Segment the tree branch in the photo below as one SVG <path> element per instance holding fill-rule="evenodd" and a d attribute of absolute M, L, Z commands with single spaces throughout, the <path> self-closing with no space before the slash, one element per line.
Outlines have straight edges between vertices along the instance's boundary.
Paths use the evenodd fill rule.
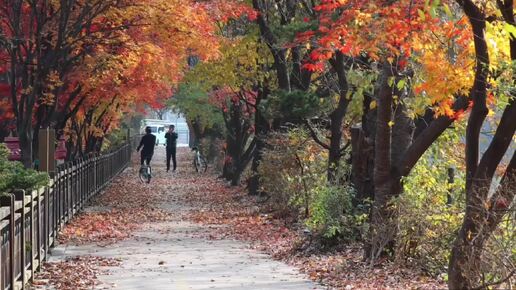
<path fill-rule="evenodd" d="M 310 132 L 310 134 L 314 141 L 322 147 L 328 150 L 330 149 L 330 146 L 322 141 L 318 136 L 317 133 L 310 124 L 308 120 L 303 121 Z"/>

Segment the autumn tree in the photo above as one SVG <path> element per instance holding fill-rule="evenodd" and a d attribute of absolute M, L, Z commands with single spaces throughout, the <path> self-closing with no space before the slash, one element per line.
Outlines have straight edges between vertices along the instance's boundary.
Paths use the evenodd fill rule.
<path fill-rule="evenodd" d="M 202 139 L 207 137 L 214 138 L 223 138 L 224 134 L 222 117 L 218 107 L 214 106 L 210 99 L 209 93 L 198 83 L 182 82 L 178 87 L 171 101 L 171 105 L 172 109 L 184 114 L 190 130 L 194 136 L 193 145 L 199 145 Z"/>
<path fill-rule="evenodd" d="M 474 41 L 476 62 L 474 82 L 470 92 L 470 98 L 473 105 L 468 119 L 466 133 L 466 209 L 463 223 L 453 246 L 449 269 L 449 289 L 479 289 L 505 282 L 515 274 L 513 269 L 505 276 L 496 276 L 486 281 L 484 273 L 493 271 L 497 269 L 486 269 L 482 265 L 486 244 L 497 228 L 505 215 L 510 214 L 508 210 L 514 201 L 516 181 L 516 154 L 510 147 L 516 132 L 516 102 L 514 94 L 514 62 L 516 58 L 516 47 L 514 9 L 513 0 L 501 1 L 483 1 L 486 3 L 479 3 L 469 1 L 457 1 L 470 23 Z M 502 103 L 503 110 L 494 134 L 486 150 L 481 153 L 480 138 L 482 127 L 490 110 L 489 106 L 490 98 Z M 504 155 L 513 151 L 508 165 L 500 169 Z M 490 191 L 498 174 L 501 182 Z M 500 46 L 493 47 L 492 42 L 498 43 Z"/>
<path fill-rule="evenodd" d="M 232 5 L 236 2 L 207 1 L 200 3 L 188 0 L 166 1 L 151 0 L 117 1 L 53 1 L 2 1 L 0 33 L 1 39 L 2 71 L 6 71 L 9 90 L 9 100 L 16 122 L 16 128 L 20 141 L 24 165 L 31 166 L 39 128 L 51 127 L 61 132 L 69 120 L 77 115 L 89 98 L 89 104 L 95 104 L 95 99 L 103 95 L 102 90 L 109 91 L 108 87 L 119 88 L 121 83 L 126 83 L 125 88 L 134 93 L 136 85 L 149 90 L 140 89 L 137 93 L 146 94 L 156 88 L 168 87 L 169 91 L 182 76 L 187 57 L 193 53 L 203 59 L 215 57 L 218 47 L 218 37 L 214 32 L 219 15 L 209 14 L 215 8 L 224 8 L 229 14 L 242 10 L 243 5 Z M 123 70 L 116 72 L 110 62 L 135 62 L 126 57 L 137 50 L 136 46 L 147 47 L 146 53 L 139 55 L 133 53 L 132 57 L 141 57 L 140 78 L 127 69 L 131 64 L 118 66 Z M 98 83 L 95 78 L 100 70 L 110 75 L 115 82 L 102 84 L 105 88 L 92 88 L 89 82 Z M 142 101 L 157 108 L 159 102 L 155 102 L 155 92 Z M 157 55 L 161 58 L 161 62 L 145 63 L 150 59 L 157 60 Z M 125 92 L 121 89 L 119 98 L 127 98 Z M 111 105 L 110 110 L 119 108 Z M 142 98 L 138 97 L 138 107 Z M 89 62 L 89 66 L 81 66 Z"/>
<path fill-rule="evenodd" d="M 418 160 L 429 147 L 456 119 L 456 113 L 467 108 L 464 94 L 467 87 L 469 62 L 467 35 L 463 34 L 464 22 L 446 17 L 433 17 L 443 11 L 434 4 L 430 5 L 423 1 L 387 1 L 380 3 L 369 1 L 323 1 L 316 9 L 321 12 L 317 53 L 322 60 L 327 60 L 334 56 L 336 51 L 348 56 L 365 58 L 377 75 L 372 94 L 364 97 L 364 116 L 361 125 L 365 143 L 370 149 L 361 152 L 375 152 L 364 158 L 369 169 L 362 171 L 372 182 L 370 187 L 354 184 L 358 187 L 369 188 L 370 192 L 362 195 L 374 197 L 371 221 L 373 226 L 367 256 L 373 260 L 381 254 L 386 246 L 394 242 L 396 218 L 389 205 L 391 200 L 402 193 L 402 177 L 407 176 Z M 431 70 L 438 67 L 450 68 L 448 72 L 440 72 L 438 79 Z M 451 48 L 454 54 L 452 59 L 449 54 Z"/>
<path fill-rule="evenodd" d="M 10 92 L 9 96 L 16 122 L 16 127 L 22 151 L 22 161 L 26 167 L 31 167 L 33 156 L 33 133 L 38 131 L 33 129 L 33 121 L 39 122 L 45 117 L 40 117 L 46 109 L 51 110 L 61 103 L 55 98 L 61 85 L 61 77 L 72 70 L 81 58 L 89 49 L 88 43 L 93 44 L 101 39 L 94 37 L 91 32 L 95 19 L 120 2 L 116 1 L 89 1 L 84 3 L 73 1 L 48 2 L 44 1 L 20 1 L 3 1 L 0 18 L 1 22 L 2 46 L 1 50 L 7 52 L 9 58 L 6 64 Z"/>
<path fill-rule="evenodd" d="M 297 104 L 312 108 L 304 110 L 306 114 L 294 116 L 284 112 L 280 116 L 276 116 L 274 130 L 285 123 L 304 123 L 310 131 L 314 140 L 328 152 L 328 180 L 334 184 L 341 159 L 351 143 L 344 144 L 345 118 L 354 94 L 350 90 L 347 74 L 353 66 L 368 64 L 359 57 L 355 58 L 336 49 L 331 52 L 316 49 L 321 46 L 317 40 L 318 36 L 317 27 L 323 30 L 325 19 L 318 14 L 321 1 L 279 1 L 277 5 L 273 5 L 268 1 L 253 1 L 254 8 L 262 12 L 257 20 L 261 33 L 261 39 L 268 45 L 274 58 L 274 68 L 278 83 L 277 88 L 271 88 L 270 94 L 277 95 L 283 99 L 283 103 Z M 320 98 L 326 108 L 312 102 L 316 98 Z M 318 127 L 324 131 L 322 135 L 317 133 L 314 127 Z M 256 160 L 253 164 L 259 161 L 259 149 Z"/>
<path fill-rule="evenodd" d="M 302 19 L 306 16 L 313 15 L 313 1 L 298 1 L 286 0 L 282 1 L 252 0 L 253 7 L 258 13 L 256 21 L 260 32 L 260 39 L 268 48 L 272 56 L 271 69 L 274 73 L 275 83 L 260 89 L 260 99 L 266 100 L 271 93 L 279 93 L 280 97 L 289 97 L 293 99 L 300 96 L 309 89 L 312 72 L 301 65 L 309 56 L 308 51 L 300 44 L 289 46 L 292 42 L 296 32 L 303 29 L 298 26 L 308 26 Z M 268 120 L 259 110 L 256 115 L 255 128 L 258 137 L 257 142 L 257 149 L 254 154 L 252 166 L 253 173 L 249 185 L 250 194 L 256 194 L 260 191 L 258 168 L 266 144 L 265 140 L 268 133 L 271 129 L 277 129 L 286 122 L 300 122 L 300 120 L 289 120 L 288 116 L 277 116 L 272 120 Z"/>
<path fill-rule="evenodd" d="M 259 104 L 260 94 L 259 90 L 266 81 L 266 75 L 262 70 L 268 58 L 266 49 L 257 42 L 255 37 L 251 36 L 227 39 L 222 57 L 215 61 L 199 64 L 190 72 L 185 81 L 192 88 L 196 86 L 205 92 L 211 105 L 218 109 L 222 116 L 222 120 L 225 127 L 226 147 L 226 157 L 224 169 L 224 176 L 234 185 L 239 185 L 241 175 L 251 160 L 256 149 L 256 140 L 254 124 Z M 203 100 L 197 99 L 198 104 Z"/>

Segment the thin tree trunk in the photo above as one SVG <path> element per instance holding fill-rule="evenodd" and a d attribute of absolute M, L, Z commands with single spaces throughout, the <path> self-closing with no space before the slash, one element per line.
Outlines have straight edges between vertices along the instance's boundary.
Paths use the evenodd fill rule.
<path fill-rule="evenodd" d="M 375 144 L 375 161 L 374 174 L 375 196 L 371 217 L 371 228 L 370 251 L 369 256 L 370 260 L 375 260 L 382 254 L 385 247 L 392 241 L 395 229 L 392 226 L 392 214 L 389 205 L 392 196 L 391 187 L 391 141 L 392 135 L 391 128 L 391 124 L 393 116 L 392 108 L 393 100 L 392 92 L 393 88 L 389 84 L 389 79 L 393 77 L 392 66 L 386 64 L 382 75 L 380 91 L 378 97 Z"/>
<path fill-rule="evenodd" d="M 258 170 L 260 163 L 262 159 L 266 144 L 265 139 L 267 135 L 269 130 L 267 120 L 263 117 L 262 113 L 259 108 L 259 105 L 262 99 L 265 99 L 267 92 L 261 92 L 262 95 L 257 101 L 255 116 L 255 132 L 256 146 L 251 167 L 252 175 L 249 181 L 248 187 L 248 191 L 249 195 L 258 195 L 260 188 L 260 178 Z"/>
<path fill-rule="evenodd" d="M 339 87 L 339 101 L 335 110 L 330 115 L 330 138 L 328 162 L 327 179 L 331 184 L 338 183 L 337 174 L 342 153 L 342 138 L 343 122 L 346 115 L 348 106 L 352 98 L 348 98 L 348 83 L 346 73 L 347 72 L 344 55 L 340 52 L 336 52 L 335 59 L 331 60 L 330 62 L 337 74 Z"/>
<path fill-rule="evenodd" d="M 31 136 L 30 129 L 20 129 L 22 130 L 18 130 L 19 140 L 19 145 L 21 152 L 21 161 L 25 167 L 26 168 L 32 168 L 33 164 L 32 159 L 33 154 L 32 145 L 32 141 Z"/>
<path fill-rule="evenodd" d="M 374 140 L 375 128 L 374 124 L 376 120 L 376 110 L 372 111 L 370 109 L 371 97 L 367 95 L 364 96 L 363 107 L 364 113 L 361 124 L 360 126 L 356 126 L 351 130 L 352 142 L 352 170 L 351 177 L 352 183 L 357 192 L 354 202 L 354 206 L 362 205 L 366 205 L 367 200 L 374 201 Z"/>
<path fill-rule="evenodd" d="M 509 197 L 508 203 L 512 203 L 514 196 L 514 188 L 507 189 L 502 187 L 489 198 L 489 192 L 494 174 L 511 142 L 516 130 L 516 103 L 513 98 L 504 111 L 492 141 L 479 162 L 479 145 L 480 131 L 487 114 L 486 98 L 487 94 L 487 78 L 489 63 L 489 56 L 484 32 L 486 27 L 486 22 L 484 12 L 470 0 L 459 2 L 470 21 L 474 38 L 476 58 L 477 63 L 474 82 L 471 94 L 474 104 L 468 121 L 466 139 L 466 211 L 462 225 L 452 249 L 448 271 L 448 285 L 451 290 L 460 289 L 485 288 L 481 279 L 483 272 L 481 262 L 485 244 L 491 236 L 507 210 L 497 208 L 496 198 Z M 496 1 L 503 16 L 508 23 L 514 24 L 513 5 L 513 0 L 507 1 Z M 514 154 L 501 183 L 513 180 L 516 161 Z M 512 60 L 516 58 L 516 50 L 515 39 L 510 35 L 511 55 Z"/>

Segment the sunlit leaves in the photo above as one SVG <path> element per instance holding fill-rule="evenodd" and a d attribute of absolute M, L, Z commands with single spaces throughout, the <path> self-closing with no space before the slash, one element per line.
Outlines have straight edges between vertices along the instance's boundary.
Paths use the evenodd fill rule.
<path fill-rule="evenodd" d="M 270 57 L 267 48 L 253 37 L 247 37 L 243 38 L 226 39 L 221 50 L 222 55 L 217 60 L 199 64 L 187 74 L 184 80 L 186 86 L 191 88 L 195 87 L 205 92 L 199 96 L 201 101 L 203 97 L 209 96 L 208 102 L 214 107 L 226 112 L 231 103 L 241 102 L 247 109 L 243 111 L 247 114 L 253 113 L 256 96 L 256 88 L 268 79 L 268 73 L 264 70 L 264 66 Z"/>
<path fill-rule="evenodd" d="M 436 115 L 454 116 L 455 112 L 451 108 L 455 94 L 467 94 L 472 82 L 472 69 L 474 65 L 472 38 L 467 20 L 456 13 L 454 3 L 446 1 L 357 1 L 350 0 L 341 1 L 323 1 L 316 8 L 319 13 L 319 26 L 317 30 L 305 32 L 298 35 L 298 41 L 316 43 L 310 62 L 305 64 L 306 69 L 315 71 L 324 69 L 323 62 L 331 59 L 337 50 L 351 57 L 366 58 L 375 63 L 389 63 L 401 73 L 414 72 L 399 90 L 407 89 L 414 92 L 413 98 L 406 100 L 413 117 L 421 114 L 430 106 L 435 107 Z"/>

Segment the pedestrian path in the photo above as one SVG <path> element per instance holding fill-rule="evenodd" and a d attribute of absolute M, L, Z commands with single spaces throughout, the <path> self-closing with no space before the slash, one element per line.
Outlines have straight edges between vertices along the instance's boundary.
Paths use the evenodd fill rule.
<path fill-rule="evenodd" d="M 165 201 L 159 207 L 174 214 L 175 219 L 146 225 L 133 234 L 130 238 L 105 247 L 94 245 L 60 245 L 52 250 L 50 261 L 59 261 L 71 257 L 91 255 L 109 258 L 117 258 L 121 260 L 120 266 L 108 268 L 108 274 L 98 277 L 103 284 L 101 289 L 178 289 L 243 289 L 247 290 L 288 289 L 304 290 L 309 289 L 325 289 L 310 281 L 294 268 L 249 248 L 248 244 L 232 240 L 210 240 L 206 234 L 209 229 L 181 219 L 188 210 L 185 206 L 181 205 L 175 195 L 179 194 L 160 185 L 165 184 L 164 179 L 175 178 L 174 183 L 191 182 L 190 170 L 191 162 L 184 155 L 190 153 L 186 150 L 180 150 L 178 173 L 173 175 L 165 173 L 164 161 L 164 150 L 159 148 L 153 160 L 153 172 L 156 176 L 149 186 L 154 186 L 166 196 Z M 136 178 L 134 168 L 130 168 L 126 178 Z"/>

